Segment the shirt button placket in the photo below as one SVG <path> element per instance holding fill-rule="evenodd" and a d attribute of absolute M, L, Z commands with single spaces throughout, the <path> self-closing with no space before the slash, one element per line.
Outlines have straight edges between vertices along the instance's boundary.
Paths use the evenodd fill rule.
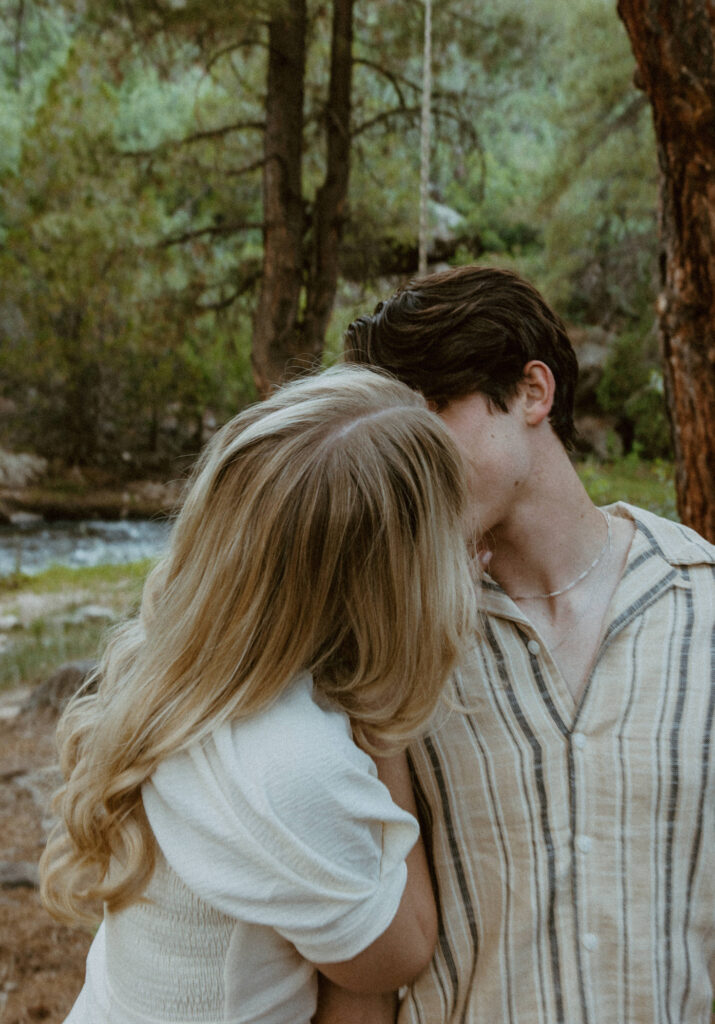
<path fill-rule="evenodd" d="M 584 948 L 589 952 L 594 952 L 598 949 L 599 941 L 598 936 L 592 932 L 585 932 L 581 937 L 581 941 Z M 592 840 L 590 836 L 581 834 L 575 838 L 575 846 L 578 851 L 583 854 L 589 853 L 592 848 Z M 581 731 L 577 731 L 572 734 L 571 739 L 572 745 L 576 750 L 581 751 L 586 747 L 586 736 Z"/>

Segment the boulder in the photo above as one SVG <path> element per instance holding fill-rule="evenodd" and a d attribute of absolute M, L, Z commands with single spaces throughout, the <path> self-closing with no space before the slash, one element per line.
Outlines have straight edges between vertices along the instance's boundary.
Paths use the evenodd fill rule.
<path fill-rule="evenodd" d="M 569 327 L 568 332 L 578 359 L 579 375 L 575 396 L 575 404 L 577 415 L 597 415 L 601 412 L 596 394 L 613 336 L 599 326 L 585 327 Z"/>
<path fill-rule="evenodd" d="M 29 527 L 38 526 L 44 522 L 44 517 L 39 513 L 24 511 L 16 511 L 9 514 L 9 521 L 10 525 L 18 527 Z"/>
<path fill-rule="evenodd" d="M 0 861 L 0 888 L 6 889 L 22 887 L 39 888 L 39 876 L 38 865 L 32 862 L 24 861 L 16 862 Z"/>
<path fill-rule="evenodd" d="M 147 480 L 131 482 L 127 487 L 127 497 L 133 503 L 139 503 L 163 511 L 169 512 L 174 510 L 179 502 L 183 491 L 184 483 L 180 480 L 175 480 L 164 482 Z"/>
<path fill-rule="evenodd" d="M 21 708 L 23 712 L 49 707 L 57 711 L 61 711 L 70 698 L 77 692 L 88 676 L 97 666 L 97 662 L 93 660 L 78 660 L 66 663 L 59 668 L 47 679 L 36 686 Z"/>
<path fill-rule="evenodd" d="M 621 440 L 615 428 L 616 424 L 614 418 L 606 415 L 584 415 L 575 417 L 575 424 L 578 434 L 576 450 L 582 454 L 594 454 L 603 461 L 618 457 L 623 454 L 623 448 Z"/>
<path fill-rule="evenodd" d="M 117 616 L 113 609 L 98 605 L 86 605 L 76 610 L 71 616 L 67 617 L 64 621 L 73 625 L 81 625 L 90 622 L 113 622 Z"/>
<path fill-rule="evenodd" d="M 40 456 L 28 453 L 15 453 L 0 449 L 0 488 L 13 489 L 25 487 L 39 479 L 47 472 L 48 466 L 47 460 Z"/>

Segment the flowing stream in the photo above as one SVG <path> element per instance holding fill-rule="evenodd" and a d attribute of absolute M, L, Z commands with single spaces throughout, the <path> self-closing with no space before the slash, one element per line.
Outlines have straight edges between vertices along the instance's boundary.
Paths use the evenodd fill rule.
<path fill-rule="evenodd" d="M 126 563 L 160 554 L 168 536 L 170 522 L 166 519 L 109 521 L 97 520 L 42 522 L 0 527 L 0 579 L 19 571 L 28 575 L 38 574 L 52 565 L 79 567 Z"/>

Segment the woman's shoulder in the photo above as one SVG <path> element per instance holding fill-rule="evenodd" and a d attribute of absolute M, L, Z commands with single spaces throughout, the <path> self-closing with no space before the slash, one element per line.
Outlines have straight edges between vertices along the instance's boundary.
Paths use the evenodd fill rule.
<path fill-rule="evenodd" d="M 170 866 L 194 892 L 228 914 L 241 917 L 259 896 L 264 903 L 265 885 L 271 885 L 275 902 L 276 878 L 285 876 L 286 900 L 299 884 L 314 887 L 317 864 L 321 878 L 355 879 L 375 885 L 386 869 L 401 861 L 416 838 L 417 826 L 412 817 L 396 805 L 378 778 L 374 761 L 353 743 L 348 719 L 342 712 L 320 706 L 314 698 L 311 678 L 299 678 L 275 703 L 258 714 L 219 726 L 210 736 L 162 762 L 142 790 L 145 811 L 158 842 Z"/>
<path fill-rule="evenodd" d="M 213 749 L 206 756 L 217 758 L 226 766 L 233 778 L 250 778 L 271 796 L 289 801 L 301 795 L 305 787 L 313 787 L 321 791 L 338 783 L 344 785 L 351 778 L 377 775 L 373 760 L 354 744 L 348 715 L 338 709 L 324 704 L 316 693 L 310 675 L 304 674 L 294 681 L 274 703 L 255 715 L 226 724 L 212 739 Z"/>
<path fill-rule="evenodd" d="M 177 798 L 181 804 L 210 799 L 218 792 L 235 804 L 238 799 L 268 800 L 275 806 L 290 806 L 295 799 L 303 801 L 336 786 L 376 777 L 376 771 L 373 760 L 354 744 L 347 715 L 338 709 L 323 705 L 315 693 L 311 676 L 304 672 L 268 707 L 247 717 L 223 723 L 201 741 L 159 764 L 149 784 L 168 798 Z"/>
<path fill-rule="evenodd" d="M 315 689 L 310 673 L 303 673 L 292 682 L 274 702 L 260 712 L 225 724 L 211 737 L 217 746 L 233 748 L 237 756 L 262 759 L 269 756 L 274 763 L 297 758 L 312 757 L 322 748 L 327 747 L 333 755 L 338 751 L 349 754 L 356 750 L 348 717 L 343 711 L 322 701 Z"/>

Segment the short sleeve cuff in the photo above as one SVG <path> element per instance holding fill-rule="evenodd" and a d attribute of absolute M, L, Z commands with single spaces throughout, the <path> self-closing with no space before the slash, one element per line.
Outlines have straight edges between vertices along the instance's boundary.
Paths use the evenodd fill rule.
<path fill-rule="evenodd" d="M 370 898 L 353 907 L 340 921 L 316 935 L 284 936 L 292 940 L 299 953 L 311 962 L 330 963 L 348 960 L 362 952 L 376 940 L 391 924 L 398 910 L 407 881 L 407 869 L 405 861 L 401 860 L 385 875 L 381 877 L 380 882 Z"/>

